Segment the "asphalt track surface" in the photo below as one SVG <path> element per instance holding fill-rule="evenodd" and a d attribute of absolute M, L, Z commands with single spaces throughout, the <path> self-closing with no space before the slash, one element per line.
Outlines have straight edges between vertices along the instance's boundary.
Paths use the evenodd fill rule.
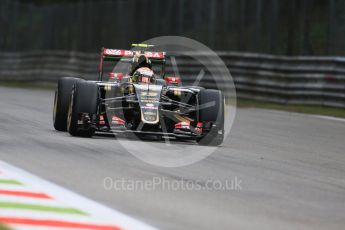
<path fill-rule="evenodd" d="M 238 109 L 234 125 L 231 134 L 221 147 L 209 157 L 192 165 L 176 168 L 168 168 L 153 166 L 136 158 L 129 153 L 111 137 L 79 138 L 71 137 L 68 133 L 58 132 L 53 129 L 52 118 L 53 92 L 46 90 L 32 90 L 0 87 L 0 160 L 7 162 L 55 183 L 161 229 L 345 229 L 345 123 L 341 121 L 331 120 L 299 114 L 276 111 L 253 109 Z M 160 188 L 149 191 L 138 190 L 108 190 L 103 187 L 105 177 L 150 181 L 157 176 L 173 182 L 181 180 L 198 183 L 203 186 L 202 181 L 211 180 L 223 181 L 236 178 L 241 181 L 241 190 L 169 190 Z M 152 143 L 158 145 L 164 147 L 164 143 Z M 173 143 L 180 146 L 186 143 Z"/>

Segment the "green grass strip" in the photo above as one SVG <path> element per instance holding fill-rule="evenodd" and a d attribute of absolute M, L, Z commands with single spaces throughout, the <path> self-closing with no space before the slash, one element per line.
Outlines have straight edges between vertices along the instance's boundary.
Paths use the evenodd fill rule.
<path fill-rule="evenodd" d="M 0 223 L 0 230 L 12 230 L 10 228 Z"/>
<path fill-rule="evenodd" d="M 22 183 L 16 180 L 12 179 L 0 179 L 0 184 L 4 184 L 19 185 L 24 185 Z"/>
<path fill-rule="evenodd" d="M 20 203 L 12 202 L 0 202 L 0 210 L 1 208 L 6 209 L 20 209 L 37 211 L 46 212 L 64 213 L 68 214 L 87 215 L 89 214 L 74 208 L 64 207 L 58 207 L 41 205 L 29 204 Z"/>
<path fill-rule="evenodd" d="M 2 224 L 0 224 L 0 230 L 12 230 L 10 228 Z"/>

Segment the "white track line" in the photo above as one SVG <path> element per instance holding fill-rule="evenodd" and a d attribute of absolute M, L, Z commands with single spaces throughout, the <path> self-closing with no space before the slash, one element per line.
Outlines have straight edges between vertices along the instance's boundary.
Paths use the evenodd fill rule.
<path fill-rule="evenodd" d="M 89 214 L 87 223 L 96 223 L 106 225 L 113 225 L 121 227 L 123 229 L 138 229 L 147 230 L 156 229 L 129 216 L 107 207 L 55 184 L 47 181 L 19 168 L 2 161 L 0 161 L 0 171 L 8 178 L 14 179 L 24 183 L 25 188 L 30 191 L 39 191 L 48 195 L 54 198 L 54 200 L 47 200 L 47 203 L 54 204 L 57 202 L 68 207 L 72 207 L 87 213 Z M 29 214 L 33 217 L 55 216 L 59 217 L 59 220 L 65 220 L 69 221 L 76 217 L 75 221 L 87 218 L 84 216 L 73 215 L 50 213 L 45 212 L 39 213 L 36 211 L 29 212 L 31 211 L 17 210 L 6 210 L 8 211 L 1 210 L 1 215 L 5 214 L 24 217 L 30 217 Z M 14 228 L 25 229 L 25 226 L 15 226 Z M 15 185 L 9 185 L 9 188 L 14 189 Z M 45 201 L 41 201 L 36 204 L 41 204 Z M 2 189 L 7 185 L 1 185 Z M 18 202 L 24 200 L 21 197 Z M 31 198 L 29 203 L 33 200 Z"/>

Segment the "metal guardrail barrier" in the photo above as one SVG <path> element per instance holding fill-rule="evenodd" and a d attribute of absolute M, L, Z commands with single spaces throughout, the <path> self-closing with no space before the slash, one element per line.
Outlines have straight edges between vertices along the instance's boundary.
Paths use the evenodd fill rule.
<path fill-rule="evenodd" d="M 217 52 L 222 59 L 230 71 L 236 88 L 236 92 L 238 97 L 282 103 L 289 104 L 298 104 L 327 106 L 345 108 L 345 58 L 341 57 L 293 57 L 247 53 L 224 52 Z M 97 78 L 99 56 L 96 54 L 78 52 L 56 51 L 33 51 L 22 53 L 0 53 L 0 80 L 39 81 L 54 81 L 63 76 L 79 76 L 89 80 Z M 184 84 L 189 84 L 193 83 L 202 67 L 195 59 L 185 56 L 176 56 L 180 76 L 181 75 Z M 216 87 L 215 80 L 216 76 L 212 76 L 206 72 L 206 74 L 201 82 L 201 85 L 212 88 Z M 199 56 L 199 58 L 207 58 L 207 54 L 194 54 Z M 172 69 L 168 61 L 167 71 L 172 73 Z"/>

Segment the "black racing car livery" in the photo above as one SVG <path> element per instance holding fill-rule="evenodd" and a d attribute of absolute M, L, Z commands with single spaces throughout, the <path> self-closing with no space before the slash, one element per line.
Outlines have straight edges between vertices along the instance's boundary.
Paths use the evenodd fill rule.
<path fill-rule="evenodd" d="M 97 133 L 124 133 L 137 136 L 150 135 L 180 139 L 192 139 L 202 145 L 219 145 L 223 142 L 224 134 L 224 97 L 221 91 L 213 89 L 207 89 L 197 86 L 182 86 L 180 76 L 169 76 L 165 74 L 166 52 L 160 52 L 148 51 L 151 45 L 141 44 L 133 44 L 140 50 L 134 51 L 102 48 L 100 58 L 98 81 L 89 81 L 81 78 L 65 77 L 59 79 L 55 94 L 53 117 L 54 126 L 57 131 L 67 131 L 73 136 L 85 136 L 90 137 Z M 113 62 L 117 64 L 108 75 L 108 79 L 104 80 L 104 62 Z M 128 67 L 123 69 L 121 64 Z"/>

